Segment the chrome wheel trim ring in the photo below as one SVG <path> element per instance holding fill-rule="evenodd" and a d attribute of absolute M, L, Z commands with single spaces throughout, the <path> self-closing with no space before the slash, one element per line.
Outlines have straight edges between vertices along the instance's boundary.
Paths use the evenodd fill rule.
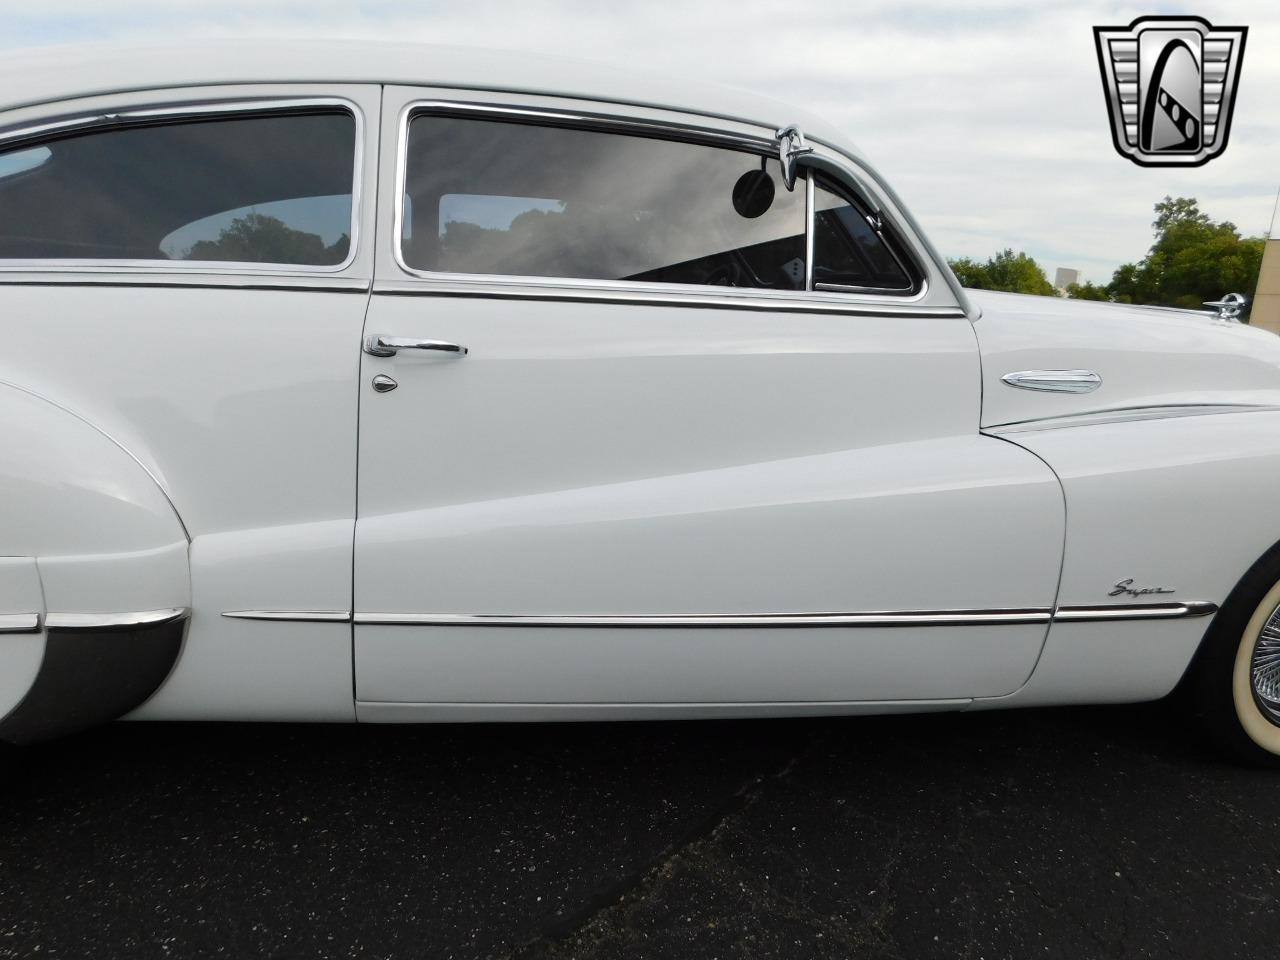
<path fill-rule="evenodd" d="M 1250 683 L 1254 699 L 1263 715 L 1273 724 L 1280 726 L 1280 606 L 1269 615 L 1254 644 L 1250 660 Z"/>

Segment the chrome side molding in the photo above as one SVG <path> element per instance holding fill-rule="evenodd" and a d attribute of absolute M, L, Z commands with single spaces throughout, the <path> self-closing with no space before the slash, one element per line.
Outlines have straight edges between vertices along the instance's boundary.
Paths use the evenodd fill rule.
<path fill-rule="evenodd" d="M 1189 601 L 1185 602 L 1089 606 L 1060 606 L 1053 616 L 1054 622 L 1096 622 L 1118 620 L 1153 619 L 1170 619 L 1208 616 L 1217 612 L 1218 606 L 1212 602 Z"/>
<path fill-rule="evenodd" d="M 982 432 L 996 435 L 1061 429 L 1070 427 L 1152 420 L 1253 412 L 1272 412 L 1280 410 L 1280 405 L 1241 403 L 1186 403 L 1182 404 L 1159 404 L 1110 408 L 1078 414 L 1045 417 L 990 425 L 982 428 Z"/>
<path fill-rule="evenodd" d="M 965 608 L 918 611 L 882 611 L 802 613 L 632 615 L 546 615 L 356 612 L 333 610 L 243 610 L 222 612 L 223 617 L 258 621 L 350 623 L 367 626 L 406 626 L 667 629 L 678 628 L 867 628 L 947 626 L 985 626 L 1122 620 L 1167 619 L 1208 616 L 1219 610 L 1215 603 L 1200 601 L 1062 606 L 1055 610 L 1048 607 L 972 609 Z"/>
<path fill-rule="evenodd" d="M 34 743 L 81 730 L 124 716 L 148 699 L 168 678 L 181 652 L 189 616 L 188 608 L 165 609 L 121 614 L 51 614 L 45 619 L 48 629 L 41 662 L 31 686 L 17 705 L 0 719 L 0 740 L 20 744 Z"/>
<path fill-rule="evenodd" d="M 13 634 L 36 633 L 41 629 L 40 617 L 38 613 L 30 613 L 28 614 L 6 614 L 0 615 L 0 634 Z"/>
<path fill-rule="evenodd" d="M 123 613 L 51 613 L 45 617 L 45 626 L 51 630 L 91 631 L 100 632 L 129 631 L 147 627 L 157 627 L 185 619 L 190 615 L 190 608 L 182 607 Z"/>
<path fill-rule="evenodd" d="M 1098 374 L 1088 370 L 1074 369 L 1072 370 L 1032 370 L 1011 372 L 1001 378 L 1003 382 L 1015 388 L 1047 392 L 1080 394 L 1092 392 L 1101 386 L 1102 380 Z"/>
<path fill-rule="evenodd" d="M 487 626 L 579 628 L 648 628 L 857 627 L 952 626 L 1049 623 L 1051 616 L 1049 608 L 1003 608 L 990 610 L 962 609 L 923 611 L 876 611 L 845 613 L 739 614 L 735 615 L 707 614 L 618 616 L 574 616 L 394 613 L 355 613 L 354 623 L 363 625 L 448 626 L 481 627 Z"/>
<path fill-rule="evenodd" d="M 341 610 L 238 610 L 222 612 L 222 616 L 226 618 L 263 621 L 306 622 L 333 622 L 346 623 L 352 620 L 350 611 Z"/>

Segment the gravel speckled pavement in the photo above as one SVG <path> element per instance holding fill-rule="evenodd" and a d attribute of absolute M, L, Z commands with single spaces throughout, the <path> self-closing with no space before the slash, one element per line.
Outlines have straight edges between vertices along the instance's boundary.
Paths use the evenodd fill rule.
<path fill-rule="evenodd" d="M 148 958 L 754 958 L 1251 957 L 1269 955 L 1280 938 L 1280 774 L 1229 767 L 1188 738 L 1162 703 L 1138 707 L 826 720 L 510 726 L 383 727 L 123 724 L 0 758 L 0 958 Z"/>

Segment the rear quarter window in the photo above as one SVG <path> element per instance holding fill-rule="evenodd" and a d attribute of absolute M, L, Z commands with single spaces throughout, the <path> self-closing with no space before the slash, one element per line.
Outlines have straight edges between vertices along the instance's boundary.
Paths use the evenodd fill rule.
<path fill-rule="evenodd" d="M 0 259 L 216 262 L 336 267 L 348 259 L 351 241 L 356 123 L 351 111 L 336 107 L 295 112 L 189 118 L 73 133 L 0 151 Z"/>

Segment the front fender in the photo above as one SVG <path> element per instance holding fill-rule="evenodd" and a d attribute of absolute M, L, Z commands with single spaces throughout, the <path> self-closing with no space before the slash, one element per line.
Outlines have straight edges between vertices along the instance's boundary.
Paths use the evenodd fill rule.
<path fill-rule="evenodd" d="M 1066 497 L 1068 524 L 1058 605 L 1094 607 L 1141 601 L 1187 601 L 1222 605 L 1245 573 L 1280 539 L 1280 410 L 1054 426 L 1051 420 L 1001 434 L 1039 456 L 1059 475 Z M 1192 619 L 1054 623 L 1032 679 L 1013 695 L 976 706 L 1125 702 L 1160 698 L 1170 692 L 1184 674 L 1211 622 L 1207 617 Z M 1134 589 L 1160 592 L 1138 596 L 1125 592 Z"/>

